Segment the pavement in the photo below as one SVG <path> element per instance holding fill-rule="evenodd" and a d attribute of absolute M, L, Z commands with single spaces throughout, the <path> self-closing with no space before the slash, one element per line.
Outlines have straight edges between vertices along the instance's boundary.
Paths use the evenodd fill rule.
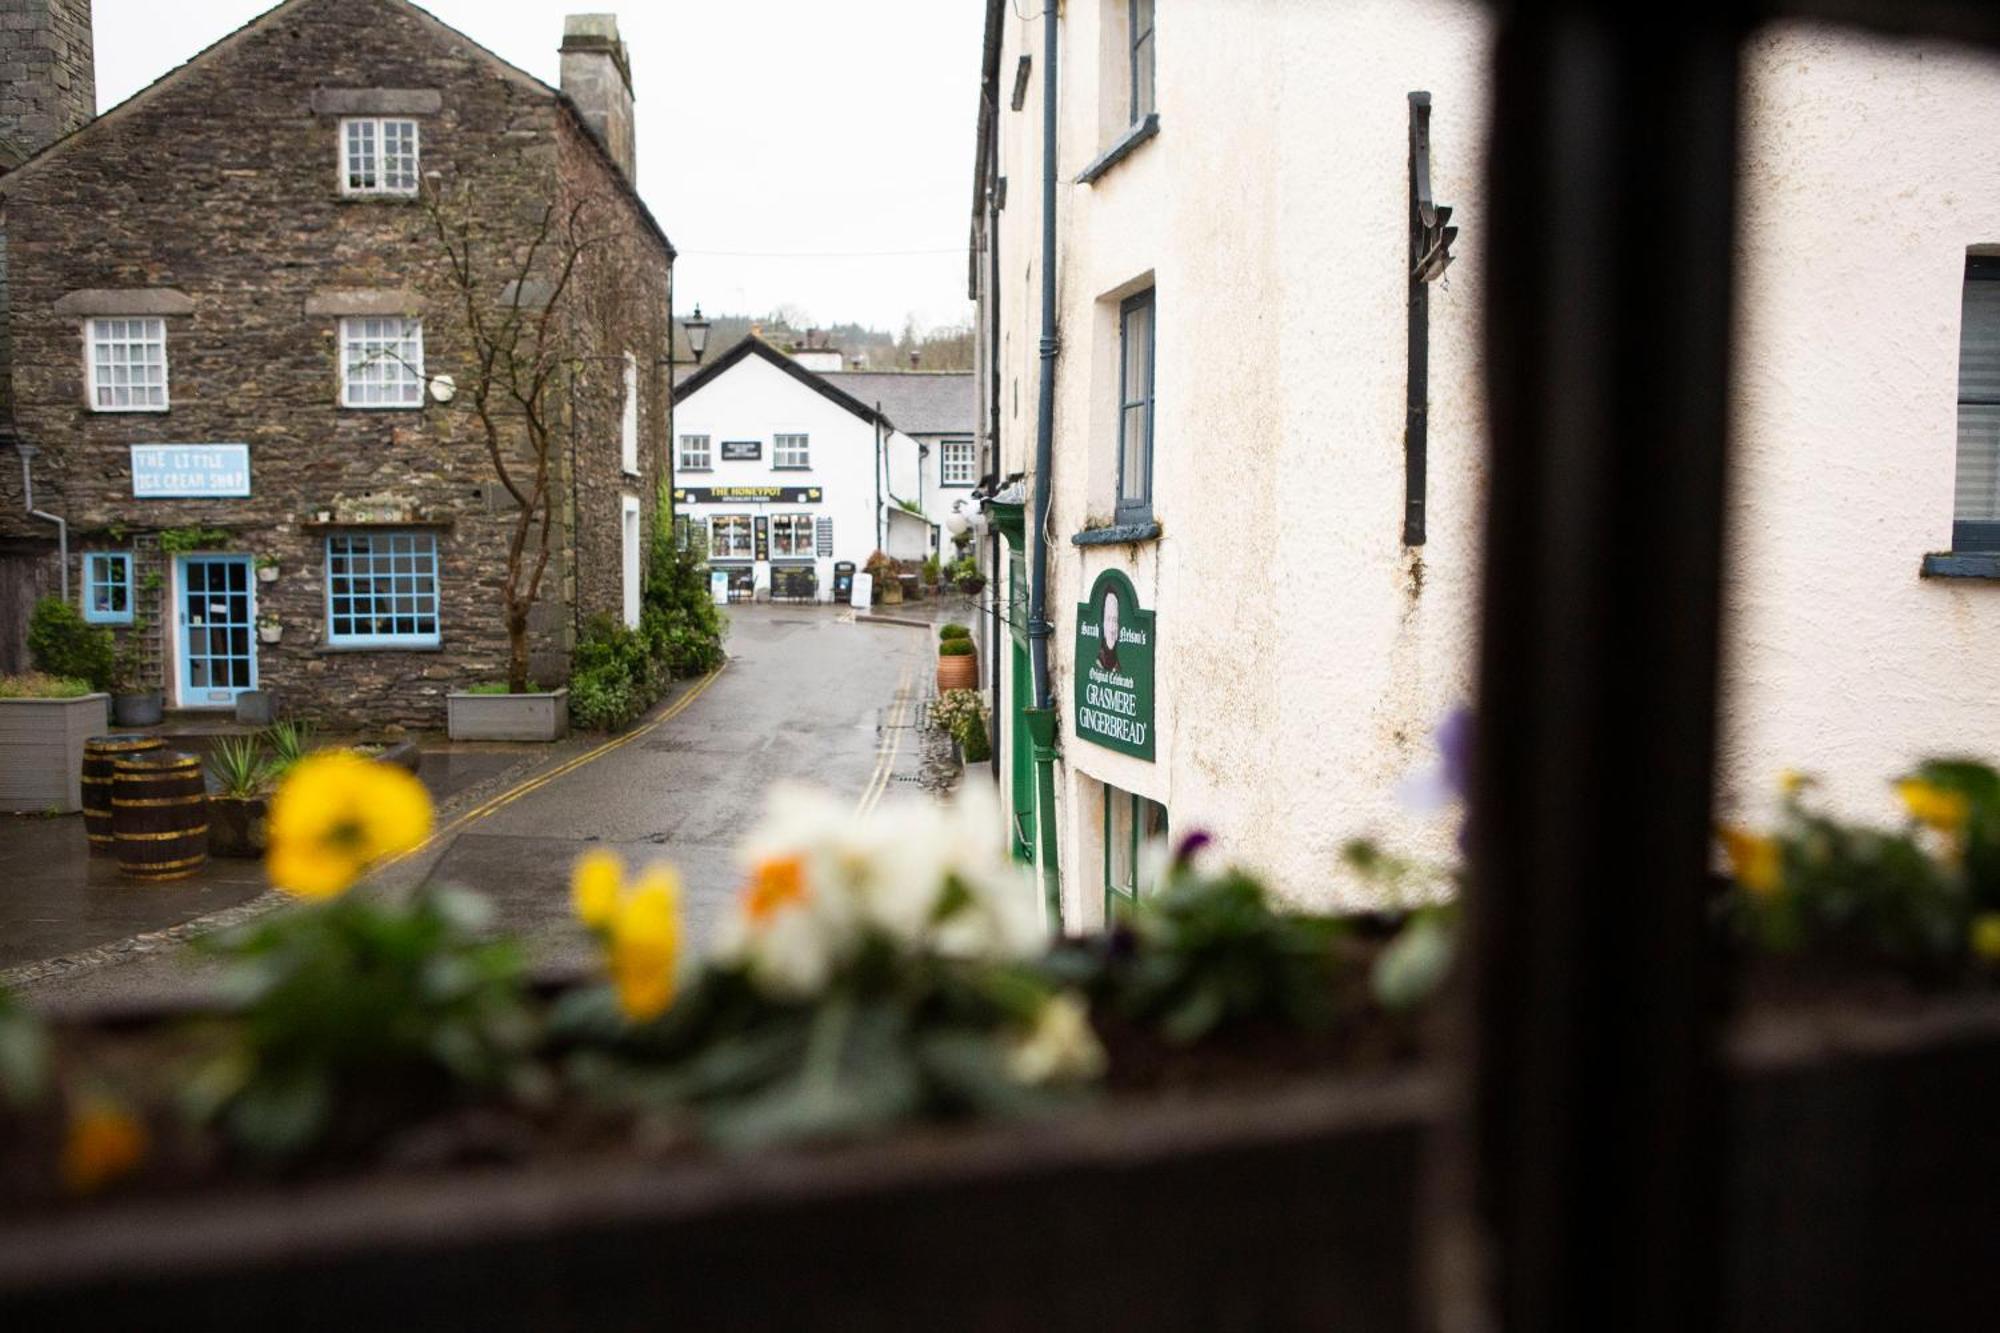
<path fill-rule="evenodd" d="M 634 864 L 663 858 L 680 869 L 689 938 L 703 940 L 738 887 L 735 847 L 760 814 L 770 788 L 787 780 L 812 782 L 867 805 L 937 783 L 917 725 L 935 661 L 929 633 L 829 606 L 731 605 L 728 663 L 714 676 L 682 683 L 644 719 L 619 735 L 580 737 L 552 746 L 424 744 L 422 776 L 440 805 L 438 832 L 427 846 L 374 877 L 373 892 L 402 894 L 432 880 L 474 887 L 496 903 L 500 927 L 523 937 L 533 969 L 550 977 L 582 973 L 593 965 L 591 944 L 568 914 L 568 868 L 587 847 L 609 847 Z M 214 964 L 187 950 L 186 939 L 284 906 L 283 896 L 264 891 L 259 862 L 214 862 L 204 877 L 175 886 L 139 886 L 120 880 L 111 864 L 86 857 L 80 817 L 8 820 L 0 830 L 0 980 L 49 1010 L 187 1003 L 213 984 Z M 961 610 L 946 602 L 899 607 L 897 621 L 940 621 Z"/>

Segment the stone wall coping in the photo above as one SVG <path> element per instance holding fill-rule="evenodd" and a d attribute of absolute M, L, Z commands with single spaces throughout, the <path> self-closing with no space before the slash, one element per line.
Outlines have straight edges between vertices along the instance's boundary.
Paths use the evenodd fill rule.
<path fill-rule="evenodd" d="M 195 301 L 184 292 L 168 288 L 82 289 L 68 292 L 54 303 L 55 314 L 68 316 L 148 316 L 187 315 L 193 313 Z"/>
<path fill-rule="evenodd" d="M 320 288 L 309 293 L 303 306 L 307 316 L 416 316 L 422 314 L 423 300 L 419 294 L 408 288 L 380 289 L 348 288 Z"/>
<path fill-rule="evenodd" d="M 442 93 L 438 89 L 340 88 L 318 88 L 310 95 L 311 110 L 320 115 L 431 115 L 442 111 Z"/>

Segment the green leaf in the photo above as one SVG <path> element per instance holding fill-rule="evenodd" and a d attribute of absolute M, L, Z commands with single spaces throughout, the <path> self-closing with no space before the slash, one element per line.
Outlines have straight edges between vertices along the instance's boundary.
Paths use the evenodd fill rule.
<path fill-rule="evenodd" d="M 16 1106 L 26 1106 L 39 1100 L 47 1088 L 50 1043 L 45 1028 L 37 1017 L 0 994 L 0 1093 Z"/>
<path fill-rule="evenodd" d="M 318 1070 L 303 1071 L 281 1079 L 261 1079 L 246 1086 L 230 1107 L 228 1121 L 233 1136 L 249 1150 L 270 1157 L 289 1157 L 311 1145 L 325 1129 L 331 1116 L 331 1093 L 326 1076 Z"/>

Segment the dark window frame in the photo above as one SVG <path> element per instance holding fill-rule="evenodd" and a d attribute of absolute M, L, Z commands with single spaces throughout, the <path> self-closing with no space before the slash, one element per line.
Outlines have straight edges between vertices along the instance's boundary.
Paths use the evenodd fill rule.
<path fill-rule="evenodd" d="M 1114 503 L 1114 519 L 1119 524 L 1153 522 L 1154 512 L 1154 474 L 1155 454 L 1157 314 L 1156 287 L 1149 287 L 1122 300 L 1119 309 L 1119 390 L 1115 448 L 1117 452 L 1117 486 Z M 1144 398 L 1133 399 L 1129 379 L 1130 359 L 1128 349 L 1133 315 L 1143 308 L 1146 312 L 1146 380 Z M 1129 412 L 1144 408 L 1143 492 L 1136 492 L 1130 487 L 1126 469 L 1126 425 Z"/>
<path fill-rule="evenodd" d="M 1128 0 L 1129 108 L 1129 124 L 1138 125 L 1157 111 L 1156 60 L 1156 0 Z M 1140 75 L 1142 63 L 1148 76 L 1145 84 L 1147 97 L 1142 105 Z M 1146 13 L 1146 24 L 1142 32 L 1139 25 L 1142 4 Z"/>
<path fill-rule="evenodd" d="M 1964 520 L 1956 517 L 1956 483 L 1955 479 L 1951 546 L 1953 553 L 2000 553 L 2000 518 L 1985 520 Z M 1965 312 L 1964 297 L 1974 282 L 2000 283 L 2000 256 L 1967 254 L 1961 299 L 1961 316 L 1963 322 Z M 1962 409 L 1968 406 L 2000 407 L 2000 393 L 1968 397 L 1963 393 L 1962 380 L 1956 398 L 1956 408 Z M 1963 365 L 1965 329 L 1962 322 L 1961 331 L 1960 365 Z M 1958 445 L 1954 444 L 1954 470 L 1958 462 Z"/>

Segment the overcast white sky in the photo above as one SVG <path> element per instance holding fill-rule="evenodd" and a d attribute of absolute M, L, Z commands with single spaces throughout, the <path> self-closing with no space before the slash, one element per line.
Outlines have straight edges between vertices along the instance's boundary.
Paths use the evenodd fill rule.
<path fill-rule="evenodd" d="M 555 84 L 564 13 L 615 11 L 630 52 L 635 80 L 639 188 L 679 251 L 675 302 L 683 313 L 698 301 L 710 312 L 763 314 L 783 303 L 801 307 L 816 324 L 852 320 L 898 330 L 909 313 L 924 327 L 967 322 L 965 263 L 983 7 L 979 0 L 630 0 L 622 4 L 571 0 L 432 0 L 423 7 L 530 73 Z M 277 0 L 93 0 L 99 111 L 109 109 Z"/>

